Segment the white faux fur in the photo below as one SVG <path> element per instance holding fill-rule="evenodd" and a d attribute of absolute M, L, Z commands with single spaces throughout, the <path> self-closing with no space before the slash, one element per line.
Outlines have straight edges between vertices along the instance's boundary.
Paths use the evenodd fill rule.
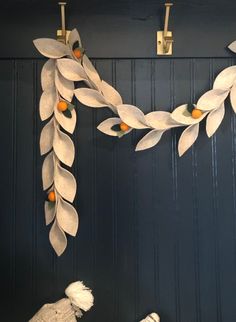
<path fill-rule="evenodd" d="M 92 294 L 92 291 L 83 284 L 83 282 L 79 281 L 71 283 L 67 288 L 66 287 L 65 293 L 68 297 L 73 305 L 84 311 L 87 311 L 93 306 L 94 302 L 94 298 Z"/>
<path fill-rule="evenodd" d="M 160 318 L 156 313 L 152 313 L 150 314 L 144 319 L 139 322 L 160 322 Z"/>

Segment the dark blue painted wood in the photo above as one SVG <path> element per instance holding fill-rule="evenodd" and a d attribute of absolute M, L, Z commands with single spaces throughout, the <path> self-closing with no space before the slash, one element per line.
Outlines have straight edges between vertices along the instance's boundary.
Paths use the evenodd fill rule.
<path fill-rule="evenodd" d="M 236 190 L 235 174 L 236 168 L 235 136 L 236 130 L 235 117 L 228 103 L 225 118 L 216 135 L 211 139 L 206 138 L 204 124 L 202 124 L 199 139 L 191 150 L 180 159 L 177 155 L 177 142 L 181 131 L 175 130 L 167 132 L 158 146 L 153 149 L 138 153 L 134 152 L 135 145 L 145 132 L 139 131 L 120 139 L 111 138 L 97 131 L 95 127 L 112 113 L 102 108 L 96 111 L 78 104 L 78 124 L 74 137 L 77 154 L 73 170 L 78 182 L 78 190 L 75 203 L 80 216 L 79 235 L 74 239 L 70 238 L 66 253 L 60 258 L 55 257 L 48 240 L 48 229 L 44 224 L 43 201 L 44 195 L 41 188 L 41 173 L 42 159 L 39 154 L 38 143 L 42 125 L 38 115 L 38 102 L 41 92 L 39 78 L 43 60 L 32 60 L 10 59 L 0 61 L 0 100 L 2 104 L 1 136 L 2 140 L 1 229 L 0 239 L 2 291 L 5 297 L 1 310 L 4 321 L 26 321 L 43 303 L 55 301 L 63 296 L 64 289 L 69 282 L 78 279 L 82 280 L 93 289 L 95 297 L 95 307 L 83 317 L 85 322 L 96 321 L 132 322 L 137 321 L 151 311 L 159 311 L 163 322 L 233 322 L 236 318 L 235 296 L 236 292 L 235 220 L 236 208 L 235 198 Z M 103 78 L 113 84 L 121 93 L 125 102 L 136 104 L 146 113 L 153 110 L 172 110 L 175 106 L 187 102 L 195 102 L 200 95 L 211 87 L 213 79 L 220 70 L 234 63 L 231 59 L 186 58 L 182 59 L 95 59 L 95 63 Z"/>

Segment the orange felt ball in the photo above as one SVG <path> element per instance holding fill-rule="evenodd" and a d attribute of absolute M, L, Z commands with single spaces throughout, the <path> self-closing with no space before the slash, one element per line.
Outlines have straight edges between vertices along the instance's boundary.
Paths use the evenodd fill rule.
<path fill-rule="evenodd" d="M 203 113 L 201 110 L 196 108 L 197 109 L 193 109 L 191 114 L 194 119 L 197 119 L 201 117 Z"/>
<path fill-rule="evenodd" d="M 54 191 L 52 191 L 48 193 L 48 200 L 51 202 L 55 202 L 56 200 L 56 196 Z"/>
<path fill-rule="evenodd" d="M 124 132 L 128 131 L 130 128 L 126 123 L 122 122 L 121 124 L 120 122 L 120 129 Z"/>
<path fill-rule="evenodd" d="M 83 56 L 83 55 L 82 51 L 78 48 L 73 51 L 75 57 L 79 59 Z"/>
<path fill-rule="evenodd" d="M 58 110 L 63 112 L 63 111 L 67 110 L 68 106 L 68 105 L 65 101 L 62 101 L 58 102 L 57 106 Z"/>

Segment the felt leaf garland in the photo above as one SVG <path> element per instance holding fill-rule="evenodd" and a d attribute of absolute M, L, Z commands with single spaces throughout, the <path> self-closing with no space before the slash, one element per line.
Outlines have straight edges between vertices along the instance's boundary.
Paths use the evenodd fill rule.
<path fill-rule="evenodd" d="M 49 59 L 44 65 L 41 72 L 41 84 L 43 91 L 47 89 L 48 91 L 50 88 L 55 86 L 55 60 L 53 59 Z"/>
<path fill-rule="evenodd" d="M 126 104 L 122 104 L 122 105 L 117 106 L 117 110 L 120 117 L 122 121 L 126 123 L 129 126 L 136 129 L 143 129 L 148 127 L 146 123 L 146 120 L 144 115 L 142 111 L 140 110 L 135 106 Z"/>
<path fill-rule="evenodd" d="M 58 91 L 61 96 L 66 100 L 70 102 L 71 102 L 74 94 L 74 85 L 73 81 L 71 81 L 63 77 L 58 70 L 56 70 L 55 77 L 55 84 Z"/>
<path fill-rule="evenodd" d="M 183 131 L 179 140 L 178 147 L 179 156 L 182 156 L 193 144 L 196 140 L 198 135 L 199 129 L 199 124 L 193 124 L 188 127 Z"/>
<path fill-rule="evenodd" d="M 45 157 L 42 168 L 42 172 L 43 190 L 49 189 L 48 188 L 53 184 L 54 170 L 54 163 L 53 152 L 51 152 Z"/>
<path fill-rule="evenodd" d="M 41 120 L 43 121 L 49 118 L 53 113 L 54 106 L 56 98 L 56 90 L 54 87 L 50 87 L 49 89 L 44 91 L 41 96 L 40 101 L 39 109 Z"/>
<path fill-rule="evenodd" d="M 157 130 L 153 130 L 149 132 L 148 132 L 138 143 L 135 150 L 138 151 L 144 150 L 152 147 L 158 143 L 159 142 L 164 131 Z"/>
<path fill-rule="evenodd" d="M 106 101 L 103 95 L 94 89 L 83 88 L 79 88 L 74 91 L 75 95 L 80 102 L 85 105 L 91 107 L 99 108 L 104 107 L 109 105 Z"/>
<path fill-rule="evenodd" d="M 73 48 L 69 46 L 52 39 L 39 39 L 34 42 L 38 50 L 45 56 L 50 58 L 43 66 L 41 74 L 41 81 L 43 92 L 40 100 L 39 107 L 40 117 L 42 121 L 49 120 L 43 127 L 40 138 L 40 149 L 41 155 L 48 153 L 44 160 L 42 168 L 42 181 L 44 190 L 50 189 L 48 192 L 48 199 L 52 201 L 45 201 L 45 217 L 46 225 L 52 224 L 49 235 L 49 239 L 51 244 L 58 256 L 62 254 L 66 248 L 67 244 L 67 239 L 65 233 L 75 236 L 78 228 L 78 215 L 75 209 L 71 204 L 74 200 L 76 192 L 76 182 L 74 176 L 67 170 L 63 168 L 62 163 L 71 168 L 75 155 L 74 145 L 72 139 L 63 130 L 73 134 L 76 123 L 76 111 L 70 103 L 74 95 L 74 80 L 80 80 L 87 75 L 79 63 L 71 59 L 66 58 L 57 59 L 66 56 L 71 57 Z M 63 111 L 58 109 L 58 102 L 66 100 L 68 111 L 70 114 L 70 118 L 65 115 L 67 110 Z M 74 40 L 78 41 L 78 34 L 75 30 L 70 39 L 73 43 Z M 51 193 L 54 198 L 49 198 Z"/>
<path fill-rule="evenodd" d="M 63 56 L 67 55 L 68 51 L 68 49 L 66 45 L 60 42 L 53 39 L 45 38 L 40 38 L 42 39 L 37 39 L 33 41 L 34 44 L 38 51 L 44 56 L 50 58 L 54 58 L 54 59 L 63 57 Z"/>
<path fill-rule="evenodd" d="M 225 107 L 223 103 L 220 107 L 211 111 L 207 117 L 206 124 L 206 130 L 208 137 L 211 137 L 216 131 L 220 125 L 224 117 L 225 111 Z"/>
<path fill-rule="evenodd" d="M 58 256 L 60 256 L 65 250 L 67 246 L 67 239 L 65 234 L 61 227 L 59 225 L 57 221 L 58 220 L 55 220 L 50 230 L 49 237 L 50 242 Z"/>
<path fill-rule="evenodd" d="M 86 80 L 87 78 L 86 74 L 83 68 L 80 63 L 71 59 L 66 58 L 62 58 L 57 60 L 57 65 L 60 72 L 63 76 L 65 78 L 68 80 L 73 81 L 79 81 Z"/>
<path fill-rule="evenodd" d="M 186 127 L 179 139 L 178 147 L 179 155 L 182 156 L 196 141 L 199 131 L 199 124 L 206 116 L 206 132 L 209 137 L 214 134 L 222 122 L 225 110 L 224 101 L 230 93 L 231 105 L 236 113 L 236 66 L 227 67 L 216 77 L 213 87 L 201 96 L 195 105 L 182 104 L 174 109 L 171 113 L 163 111 L 153 111 L 145 115 L 137 106 L 123 103 L 122 97 L 116 89 L 103 80 L 83 49 L 78 31 L 74 28 L 70 33 L 67 45 L 50 38 L 35 39 L 34 43 L 39 52 L 50 59 L 43 66 L 41 74 L 41 82 L 43 91 L 39 106 L 40 117 L 42 121 L 47 121 L 42 130 L 40 138 L 40 149 L 41 155 L 49 153 L 44 160 L 42 170 L 43 188 L 54 192 L 56 197 L 55 202 L 45 202 L 45 212 L 46 224 L 53 223 L 50 233 L 50 241 L 57 254 L 61 255 L 67 244 L 65 232 L 73 236 L 77 233 L 78 217 L 76 210 L 71 204 L 75 198 L 76 190 L 76 181 L 73 175 L 67 170 L 63 168 L 62 163 L 71 167 L 74 161 L 75 153 L 73 141 L 64 131 L 73 134 L 76 124 L 76 111 L 70 103 L 74 95 L 84 105 L 95 108 L 101 108 L 105 107 L 111 109 L 116 115 L 103 121 L 97 128 L 105 134 L 115 137 L 121 137 L 135 129 L 146 129 L 150 131 L 137 143 L 136 152 L 150 148 L 157 144 L 160 140 L 164 131 L 177 127 Z M 57 108 L 60 100 L 68 102 L 68 109 L 63 111 Z M 74 89 L 74 81 L 82 81 L 87 87 Z M 236 53 L 236 41 L 228 45 L 232 51 Z M 75 50 L 82 50 L 82 55 L 76 55 Z"/>

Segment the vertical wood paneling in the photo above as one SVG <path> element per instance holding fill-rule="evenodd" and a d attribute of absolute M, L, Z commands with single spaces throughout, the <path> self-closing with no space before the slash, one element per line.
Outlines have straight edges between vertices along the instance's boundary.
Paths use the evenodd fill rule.
<path fill-rule="evenodd" d="M 206 137 L 203 123 L 198 140 L 190 151 L 180 159 L 177 155 L 177 143 L 181 129 L 166 132 L 158 147 L 143 152 L 135 153 L 135 145 L 146 131 L 138 131 L 119 139 L 106 136 L 96 130 L 97 125 L 113 113 L 104 109 L 94 110 L 77 103 L 78 125 L 73 137 L 77 155 L 72 170 L 78 181 L 76 204 L 80 217 L 79 235 L 74 239 L 69 237 L 69 245 L 65 254 L 59 258 L 55 256 L 48 240 L 49 229 L 45 227 L 43 208 L 44 193 L 41 188 L 41 168 L 43 159 L 39 154 L 38 144 L 40 132 L 43 125 L 38 116 L 38 102 L 41 91 L 39 79 L 43 60 L 1 60 L 0 65 L 0 98 L 3 105 L 1 133 L 3 152 L 1 156 L 2 174 L 1 197 L 1 215 L 2 221 L 0 238 L 2 289 L 5 295 L 4 305 L 1 309 L 5 321 L 26 321 L 43 303 L 55 301 L 63 296 L 65 285 L 76 279 L 84 280 L 94 291 L 95 307 L 83 317 L 85 322 L 98 321 L 126 322 L 137 321 L 150 311 L 159 311 L 163 322 L 231 322 L 236 320 L 235 296 L 236 292 L 236 223 L 235 218 L 236 204 L 235 117 L 228 103 L 225 118 L 216 135 L 210 139 Z M 138 105 L 145 113 L 155 110 L 171 110 L 176 106 L 186 102 L 194 103 L 201 94 L 210 88 L 216 73 L 235 62 L 228 59 L 96 59 L 95 63 L 103 78 L 114 85 L 121 94 L 125 102 Z M 7 309 L 13 301 L 14 309 L 7 317 Z"/>

